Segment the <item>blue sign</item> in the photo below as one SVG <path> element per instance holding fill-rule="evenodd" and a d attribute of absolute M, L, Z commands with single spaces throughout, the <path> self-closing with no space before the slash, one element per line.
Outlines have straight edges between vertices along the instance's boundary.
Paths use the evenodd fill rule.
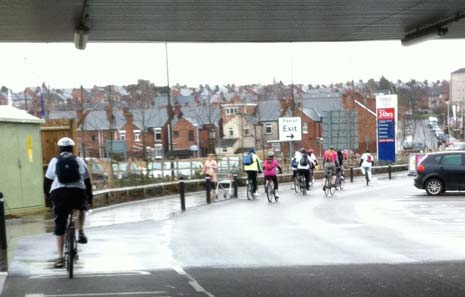
<path fill-rule="evenodd" d="M 395 127 L 394 108 L 385 108 L 383 109 L 378 109 L 378 158 L 379 160 L 395 162 Z"/>

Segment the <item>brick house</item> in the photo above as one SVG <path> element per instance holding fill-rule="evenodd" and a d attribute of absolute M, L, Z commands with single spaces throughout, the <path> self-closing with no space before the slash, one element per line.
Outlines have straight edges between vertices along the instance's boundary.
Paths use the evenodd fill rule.
<path fill-rule="evenodd" d="M 375 97 L 362 97 L 357 91 L 353 97 L 351 92 L 347 92 L 342 95 L 343 100 L 344 108 L 348 110 L 356 110 L 358 117 L 358 149 L 355 151 L 360 154 L 364 152 L 369 149 L 371 153 L 377 153 L 376 120 L 376 101 Z"/>

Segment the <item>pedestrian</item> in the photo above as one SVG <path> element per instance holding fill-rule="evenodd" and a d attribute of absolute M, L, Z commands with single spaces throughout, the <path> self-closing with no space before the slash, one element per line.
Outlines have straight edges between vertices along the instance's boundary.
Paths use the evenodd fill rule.
<path fill-rule="evenodd" d="M 204 164 L 202 171 L 202 174 L 210 177 L 210 181 L 213 183 L 216 183 L 217 181 L 217 168 L 218 168 L 216 160 L 214 158 L 214 154 L 210 153 L 209 155 L 208 153 L 208 157 Z"/>

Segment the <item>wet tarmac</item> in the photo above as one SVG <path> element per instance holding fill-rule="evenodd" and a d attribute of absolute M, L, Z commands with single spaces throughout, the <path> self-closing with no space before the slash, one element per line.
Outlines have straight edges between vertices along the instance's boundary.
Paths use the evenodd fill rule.
<path fill-rule="evenodd" d="M 85 226 L 88 228 L 143 221 L 146 220 L 164 220 L 176 214 L 181 213 L 181 206 L 179 194 L 171 196 L 152 198 L 89 210 Z M 13 260 L 16 252 L 19 246 L 18 242 L 20 238 L 50 233 L 52 235 L 54 225 L 53 221 L 52 210 L 50 209 L 40 213 L 6 220 L 6 229 L 8 246 L 7 250 L 0 250 L 0 271 L 8 271 L 8 266 Z M 206 192 L 186 193 L 186 209 L 206 204 Z"/>

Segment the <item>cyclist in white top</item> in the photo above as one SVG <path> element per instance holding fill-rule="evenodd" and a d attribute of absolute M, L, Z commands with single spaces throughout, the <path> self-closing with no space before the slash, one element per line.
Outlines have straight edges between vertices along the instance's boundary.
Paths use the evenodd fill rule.
<path fill-rule="evenodd" d="M 371 170 L 374 160 L 373 156 L 371 155 L 369 150 L 368 150 L 361 156 L 360 163 L 360 168 L 363 176 L 364 174 L 365 176 L 365 172 L 368 172 L 368 180 L 371 181 L 371 178 L 372 174 Z"/>

